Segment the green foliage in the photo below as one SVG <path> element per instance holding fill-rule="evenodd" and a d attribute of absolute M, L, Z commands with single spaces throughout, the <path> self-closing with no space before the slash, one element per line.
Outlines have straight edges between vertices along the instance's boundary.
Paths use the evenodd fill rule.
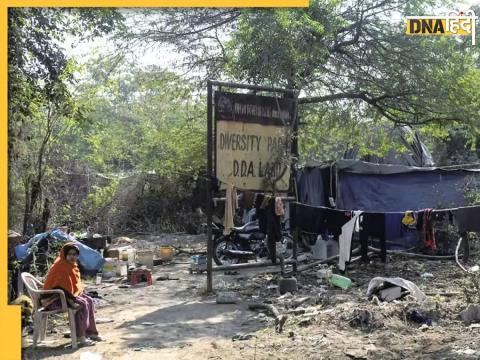
<path fill-rule="evenodd" d="M 99 213 L 110 207 L 118 189 L 119 184 L 119 180 L 115 179 L 110 182 L 109 185 L 101 187 L 96 185 L 92 186 L 91 190 L 85 199 L 82 205 L 82 208 L 87 214 L 83 217 L 88 218 L 88 216 L 94 216 Z"/>
<path fill-rule="evenodd" d="M 180 173 L 195 175 L 204 166 L 206 157 L 205 148 L 206 131 L 205 120 L 205 102 L 196 94 L 193 86 L 174 74 L 156 67 L 143 70 L 110 74 L 109 82 L 103 87 L 97 89 L 98 100 L 89 116 L 89 126 L 84 127 L 82 136 L 85 143 L 79 142 L 79 150 L 84 158 L 101 171 L 126 172 L 154 172 L 161 175 L 170 175 Z M 92 73 L 101 71 L 98 67 Z"/>
<path fill-rule="evenodd" d="M 26 228 L 27 224 L 33 221 L 41 210 L 41 202 L 45 179 L 52 176 L 51 168 L 55 166 L 47 160 L 50 152 L 63 136 L 84 120 L 84 107 L 75 100 L 71 92 L 73 83 L 74 63 L 67 59 L 60 44 L 67 35 L 80 35 L 89 38 L 108 33 L 121 24 L 123 18 L 116 10 L 108 9 L 95 10 L 91 9 L 27 8 L 10 8 L 8 14 L 9 31 L 8 35 L 9 139 L 8 143 L 9 157 L 9 183 L 10 188 L 9 201 L 13 209 L 9 214 L 9 223 L 13 226 Z"/>

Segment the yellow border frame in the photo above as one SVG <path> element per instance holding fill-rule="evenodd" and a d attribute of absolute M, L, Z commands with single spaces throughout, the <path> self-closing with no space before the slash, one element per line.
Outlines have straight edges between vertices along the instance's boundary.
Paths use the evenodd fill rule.
<path fill-rule="evenodd" d="M 9 7 L 308 7 L 310 0 L 151 0 L 121 1 L 105 0 L 100 3 L 96 0 L 9 0 L 0 2 L 0 34 L 0 121 L 1 126 L 0 133 L 0 147 L 1 151 L 0 160 L 0 228 L 2 232 L 3 245 L 0 250 L 0 337 L 0 359 L 11 360 L 21 359 L 21 333 L 20 310 L 19 306 L 7 306 L 8 300 L 7 242 L 8 218 L 8 181 L 7 177 L 8 171 L 8 154 L 7 145 L 8 123 L 8 99 L 7 95 L 8 63 L 7 49 L 8 33 L 7 11 Z"/>

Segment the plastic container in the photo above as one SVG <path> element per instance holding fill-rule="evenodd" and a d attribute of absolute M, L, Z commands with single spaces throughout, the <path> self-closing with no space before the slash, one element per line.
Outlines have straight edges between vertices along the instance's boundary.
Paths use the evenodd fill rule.
<path fill-rule="evenodd" d="M 326 243 L 327 252 L 327 257 L 330 257 L 335 256 L 339 254 L 339 250 L 338 241 L 334 240 L 333 236 L 329 234 L 327 244 Z"/>
<path fill-rule="evenodd" d="M 331 274 L 328 279 L 329 284 L 343 289 L 345 290 L 351 287 L 352 286 L 352 282 L 349 278 L 336 274 Z"/>
<path fill-rule="evenodd" d="M 317 278 L 321 280 L 322 283 L 326 283 L 328 281 L 332 274 L 332 270 L 328 268 L 324 268 L 326 269 L 321 269 L 317 271 Z"/>
<path fill-rule="evenodd" d="M 200 265 L 207 264 L 207 257 L 204 255 L 192 255 L 190 259 L 191 263 Z"/>
<path fill-rule="evenodd" d="M 115 276 L 117 269 L 118 259 L 110 258 L 106 258 L 104 264 L 102 268 L 102 274 L 103 278 L 110 278 L 114 276 Z"/>
<path fill-rule="evenodd" d="M 128 274 L 128 262 L 126 261 L 118 261 L 117 265 L 116 274 L 119 276 L 127 276 Z"/>
<path fill-rule="evenodd" d="M 173 248 L 170 246 L 166 245 L 162 245 L 161 247 L 160 245 L 160 257 L 162 260 L 167 261 L 171 260 L 173 257 Z"/>
<path fill-rule="evenodd" d="M 149 250 L 140 250 L 142 251 L 137 251 L 136 256 L 137 262 L 142 265 L 143 265 L 152 270 L 153 270 L 154 266 L 153 259 L 153 251 Z"/>
<path fill-rule="evenodd" d="M 314 245 L 312 247 L 311 245 L 312 257 L 315 259 L 322 260 L 327 258 L 327 241 L 323 240 L 322 236 L 320 235 L 319 235 Z"/>
<path fill-rule="evenodd" d="M 136 250 L 134 248 L 130 247 L 122 247 L 124 248 L 119 248 L 119 259 L 123 261 L 127 261 L 129 265 L 130 264 L 133 264 L 135 261 Z"/>

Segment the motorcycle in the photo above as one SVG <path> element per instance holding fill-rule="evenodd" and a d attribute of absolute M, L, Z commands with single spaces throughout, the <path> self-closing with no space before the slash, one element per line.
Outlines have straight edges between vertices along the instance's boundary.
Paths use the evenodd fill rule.
<path fill-rule="evenodd" d="M 219 223 L 212 223 L 212 232 L 214 240 L 213 255 L 213 259 L 217 265 L 222 265 L 242 263 L 247 262 L 251 259 L 257 260 L 260 258 L 269 258 L 266 234 L 259 231 L 259 227 L 258 220 L 253 220 L 246 223 L 242 226 L 238 227 L 234 227 L 229 235 L 223 235 L 224 226 Z M 286 228 L 286 222 L 282 222 L 282 233 L 281 240 L 276 243 L 277 253 L 281 253 L 286 260 L 292 256 L 293 241 L 291 236 Z"/>

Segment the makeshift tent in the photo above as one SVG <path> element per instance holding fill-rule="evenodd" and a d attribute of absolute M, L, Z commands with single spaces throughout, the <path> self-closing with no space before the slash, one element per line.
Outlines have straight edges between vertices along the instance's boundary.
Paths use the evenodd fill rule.
<path fill-rule="evenodd" d="M 321 164 L 310 162 L 303 168 L 297 171 L 296 176 L 297 189 L 299 202 L 317 206 L 329 206 L 339 209 L 384 212 L 395 212 L 428 208 L 443 208 L 463 206 L 467 203 L 465 197 L 465 188 L 468 183 L 475 183 L 480 184 L 480 165 L 472 166 L 430 167 L 416 167 L 401 165 L 375 164 L 354 160 L 340 160 L 332 164 Z M 334 207 L 328 197 L 335 197 Z"/>
<path fill-rule="evenodd" d="M 480 180 L 480 168 L 472 169 L 458 166 L 452 167 L 415 167 L 400 165 L 372 164 L 360 161 L 344 160 L 336 162 L 337 186 L 336 208 L 341 209 L 346 209 L 385 212 L 393 212 L 409 210 L 419 210 L 427 208 L 445 208 L 462 206 L 466 205 L 465 190 L 467 183 L 476 182 Z"/>

